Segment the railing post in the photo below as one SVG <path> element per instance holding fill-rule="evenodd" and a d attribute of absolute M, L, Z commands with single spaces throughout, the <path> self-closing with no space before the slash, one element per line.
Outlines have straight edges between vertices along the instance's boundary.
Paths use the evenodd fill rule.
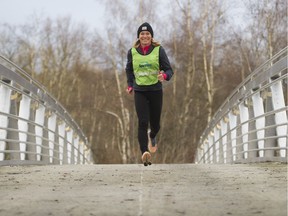
<path fill-rule="evenodd" d="M 30 115 L 30 107 L 31 101 L 30 97 L 29 97 L 24 94 L 23 94 L 20 102 L 19 113 L 19 117 L 26 120 L 27 121 L 21 120 L 19 118 L 18 123 L 19 137 L 20 145 L 20 149 L 21 153 L 20 154 L 20 158 L 21 160 L 25 160 L 26 156 L 27 144 L 26 145 L 28 136 L 27 134 L 28 132 L 28 122 Z"/>
<path fill-rule="evenodd" d="M 31 144 L 27 145 L 27 151 L 31 152 L 32 153 L 27 155 L 27 159 L 30 161 L 37 161 L 36 146 L 35 128 L 35 125 L 33 124 L 35 121 L 35 114 L 36 108 L 38 105 L 39 104 L 35 102 L 31 102 L 30 107 L 30 113 L 28 125 L 28 132 L 29 133 L 27 139 L 27 141 Z"/>
<path fill-rule="evenodd" d="M 18 128 L 17 121 L 16 117 L 18 113 L 18 108 L 17 101 L 19 96 L 17 92 L 13 91 L 12 90 L 11 101 L 10 114 L 8 126 L 8 132 L 7 136 L 8 142 L 7 141 L 8 147 L 9 148 L 6 148 L 13 152 L 10 152 L 10 160 L 20 161 L 20 154 L 19 137 L 19 133 L 17 132 Z"/>
<path fill-rule="evenodd" d="M 83 159 L 84 161 L 84 150 L 83 141 L 80 141 L 79 145 L 80 157 L 80 164 L 83 164 L 84 163 Z"/>
<path fill-rule="evenodd" d="M 220 123 L 221 125 L 221 133 L 222 139 L 221 143 L 222 141 L 223 159 L 223 163 L 227 163 L 227 125 L 228 117 L 226 121 L 225 119 L 226 118 L 222 119 Z"/>
<path fill-rule="evenodd" d="M 208 161 L 209 163 L 213 163 L 213 157 L 214 149 L 213 151 L 214 145 L 213 146 L 214 142 L 214 134 L 212 131 L 212 135 L 211 133 L 208 137 L 209 146 L 208 149 L 209 147 Z"/>
<path fill-rule="evenodd" d="M 58 138 L 59 142 L 59 163 L 62 165 L 64 162 L 64 148 L 65 142 L 64 144 L 65 132 L 65 123 L 63 122 L 61 122 L 58 126 L 59 140 Z M 65 156 L 67 162 L 67 151 L 65 151 Z"/>
<path fill-rule="evenodd" d="M 244 153 L 244 159 L 247 159 L 248 157 L 248 139 L 249 125 L 247 121 L 249 120 L 249 114 L 247 106 L 245 105 L 245 101 L 244 101 L 240 103 L 239 108 L 240 112 L 241 130 L 242 138 L 242 142 L 241 142 L 243 146 L 241 149 L 243 149 Z"/>
<path fill-rule="evenodd" d="M 209 154 L 208 148 L 209 150 L 209 141 L 208 140 L 204 142 L 204 152 L 203 163 L 208 163 L 209 162 L 208 159 L 209 155 L 208 152 Z"/>
<path fill-rule="evenodd" d="M 254 117 L 256 118 L 255 123 L 257 139 L 258 146 L 259 152 L 259 157 L 262 158 L 264 157 L 264 150 L 263 152 L 264 147 L 265 129 L 264 131 L 265 126 L 265 122 L 264 111 L 263 100 L 260 94 L 260 92 L 256 92 L 256 93 L 252 95 L 253 109 Z M 263 116 L 264 117 L 259 117 L 259 116 Z"/>
<path fill-rule="evenodd" d="M 72 164 L 72 157 L 73 141 L 73 131 L 72 129 L 68 129 L 67 136 L 67 160 L 68 164 Z"/>
<path fill-rule="evenodd" d="M 49 115 L 49 111 L 47 108 L 44 115 L 44 121 L 43 132 L 42 149 L 42 162 L 45 164 L 49 164 L 50 160 L 49 151 L 49 142 L 48 123 Z"/>
<path fill-rule="evenodd" d="M 79 138 L 77 135 L 74 139 L 74 164 L 78 164 L 79 162 Z"/>
<path fill-rule="evenodd" d="M 237 133 L 236 129 L 237 121 L 237 116 L 232 112 L 234 111 L 230 111 L 228 115 L 229 115 L 229 123 L 230 131 L 230 135 L 232 154 L 232 161 L 236 161 L 236 151 L 237 139 L 236 141 Z"/>
<path fill-rule="evenodd" d="M 276 141 L 273 137 L 277 136 L 276 135 L 275 122 L 274 114 L 270 114 L 272 115 L 267 115 L 265 121 L 265 144 L 265 148 L 271 148 L 276 147 Z M 264 111 L 268 112 L 273 111 L 272 99 L 270 94 L 272 93 L 266 91 L 265 94 L 266 99 L 265 102 L 265 106 L 266 110 Z M 268 149 L 266 150 L 265 151 L 264 156 L 267 160 L 271 160 L 275 155 L 275 151 L 273 150 Z"/>
<path fill-rule="evenodd" d="M 38 107 L 36 110 L 35 119 L 35 123 L 37 124 L 35 127 L 36 145 L 36 147 L 37 161 L 41 161 L 42 157 L 42 149 L 43 139 L 42 141 L 43 134 L 43 130 L 45 118 L 45 107 L 41 104 L 40 103 Z"/>
<path fill-rule="evenodd" d="M 249 131 L 248 138 L 249 142 L 248 147 L 249 152 L 248 153 L 248 158 L 249 158 L 251 162 L 256 160 L 258 156 L 258 151 L 256 129 L 256 123 L 254 114 L 253 110 L 253 106 L 252 99 L 250 99 L 248 104 L 249 118 L 250 116 L 249 127 Z"/>
<path fill-rule="evenodd" d="M 54 137 L 55 135 L 54 144 L 54 151 L 53 155 L 54 159 L 53 160 L 53 164 L 60 164 L 59 151 L 60 146 L 59 145 L 59 133 L 57 123 L 58 125 L 58 117 L 56 114 L 57 118 L 56 116 L 55 130 Z"/>
<path fill-rule="evenodd" d="M 215 129 L 214 127 L 214 132 L 215 146 L 215 150 L 214 163 L 219 163 L 220 157 L 220 143 L 219 145 L 220 141 L 219 139 L 220 137 L 220 131 L 218 127 L 218 125 L 216 125 Z"/>
<path fill-rule="evenodd" d="M 283 111 L 277 112 L 275 114 L 276 132 L 278 137 L 278 146 L 282 148 L 288 147 L 287 146 L 287 117 L 286 112 L 284 109 Z M 272 99 L 272 103 L 274 110 L 278 110 L 282 108 L 285 108 L 285 103 L 283 91 L 282 82 L 278 81 L 271 85 Z M 280 156 L 285 158 L 286 154 L 286 150 L 282 149 L 280 151 Z"/>
<path fill-rule="evenodd" d="M 4 85 L 1 85 L 0 83 L 0 112 L 2 112 L 6 114 L 9 114 L 11 105 L 10 96 L 11 98 L 11 89 L 10 89 Z M 3 151 L 6 150 L 7 143 L 5 140 L 7 137 L 7 130 L 4 128 L 8 128 L 8 116 L 2 115 L 0 113 L 0 151 Z M 5 158 L 5 153 L 2 153 L 0 152 L 0 161 L 3 161 Z"/>
<path fill-rule="evenodd" d="M 54 162 L 54 158 L 53 160 L 54 154 L 54 150 L 55 146 L 54 144 L 55 140 L 55 136 L 56 126 L 57 117 L 55 113 L 50 113 L 48 119 L 48 126 L 49 132 L 48 130 L 49 147 L 49 162 L 52 163 Z M 58 158 L 58 155 L 57 156 Z"/>

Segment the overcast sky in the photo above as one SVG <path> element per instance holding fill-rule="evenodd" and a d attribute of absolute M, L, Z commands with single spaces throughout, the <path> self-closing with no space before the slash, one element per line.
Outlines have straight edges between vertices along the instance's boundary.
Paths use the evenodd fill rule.
<path fill-rule="evenodd" d="M 15 25 L 22 24 L 27 24 L 32 18 L 33 14 L 37 16 L 37 17 L 42 16 L 45 18 L 48 17 L 52 19 L 57 19 L 55 18 L 70 16 L 73 22 L 86 22 L 91 29 L 95 29 L 104 30 L 105 26 L 104 7 L 99 2 L 99 0 L 0 0 L 0 23 L 6 23 Z M 236 25 L 240 27 L 244 24 L 242 15 L 243 9 L 243 0 L 226 0 L 225 2 L 230 18 Z M 165 2 L 170 2 L 167 0 L 163 0 L 162 5 L 164 1 Z M 135 0 L 136 3 L 139 0 Z M 129 0 L 132 2 L 134 0 Z"/>
<path fill-rule="evenodd" d="M 103 27 L 104 20 L 103 15 L 103 8 L 97 1 L 93 0 L 0 0 L 0 23 L 19 24 L 23 24 L 27 23 L 33 14 L 40 16 L 49 17 L 53 19 L 58 17 L 71 16 L 72 20 L 76 22 L 84 22 L 88 24 L 91 28 L 99 28 Z"/>

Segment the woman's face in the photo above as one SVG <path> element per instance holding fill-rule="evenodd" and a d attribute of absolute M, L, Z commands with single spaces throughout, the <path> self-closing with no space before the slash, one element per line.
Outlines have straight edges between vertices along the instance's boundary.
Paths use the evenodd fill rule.
<path fill-rule="evenodd" d="M 152 36 L 149 31 L 142 31 L 141 33 L 140 31 L 139 38 L 141 46 L 147 46 L 151 44 L 152 40 Z"/>

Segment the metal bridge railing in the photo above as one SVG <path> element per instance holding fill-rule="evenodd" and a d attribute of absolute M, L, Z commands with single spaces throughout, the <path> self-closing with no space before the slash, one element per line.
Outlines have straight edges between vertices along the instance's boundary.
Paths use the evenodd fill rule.
<path fill-rule="evenodd" d="M 202 135 L 196 153 L 196 163 L 241 163 L 273 161 L 287 162 L 288 143 L 288 126 L 287 113 L 288 109 L 287 102 L 287 85 L 288 81 L 287 74 L 287 47 L 264 63 L 245 79 L 227 99 L 218 110 Z"/>
<path fill-rule="evenodd" d="M 49 94 L 43 86 L 15 64 L 0 55 L 0 165 L 25 164 L 86 164 L 93 163 L 92 154 L 87 139 L 77 124 L 69 114 L 58 101 Z"/>

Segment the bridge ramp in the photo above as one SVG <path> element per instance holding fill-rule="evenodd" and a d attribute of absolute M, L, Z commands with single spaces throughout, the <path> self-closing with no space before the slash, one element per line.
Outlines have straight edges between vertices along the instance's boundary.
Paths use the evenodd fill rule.
<path fill-rule="evenodd" d="M 247 164 L 221 165 L 203 164 L 199 165 L 191 164 L 154 164 L 148 167 L 139 164 L 127 165 L 88 165 L 22 166 L 0 166 L 0 216 L 17 215 L 37 216 L 41 215 L 82 216 L 105 215 L 109 216 L 136 215 L 157 215 L 174 216 L 181 215 L 210 216 L 236 215 L 287 216 L 287 164 L 275 163 L 260 163 L 256 164 Z"/>

